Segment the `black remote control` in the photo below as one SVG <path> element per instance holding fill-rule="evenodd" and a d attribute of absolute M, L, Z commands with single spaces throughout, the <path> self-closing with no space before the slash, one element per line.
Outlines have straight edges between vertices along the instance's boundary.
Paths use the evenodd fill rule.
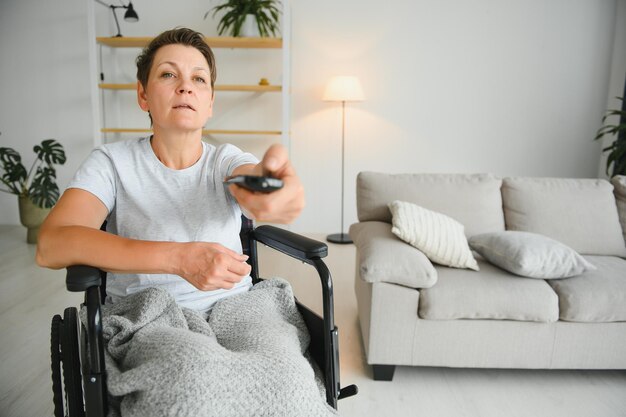
<path fill-rule="evenodd" d="M 279 179 L 264 176 L 242 175 L 227 177 L 224 182 L 226 184 L 235 184 L 252 191 L 268 193 L 281 189 L 283 186 L 283 181 Z"/>

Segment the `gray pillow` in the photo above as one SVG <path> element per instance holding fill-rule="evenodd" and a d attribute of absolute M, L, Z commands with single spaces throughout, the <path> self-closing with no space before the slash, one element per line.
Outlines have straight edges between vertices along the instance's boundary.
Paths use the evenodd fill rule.
<path fill-rule="evenodd" d="M 571 277 L 596 268 L 573 249 L 557 241 L 542 235 L 533 233 L 516 231 L 499 232 L 476 235 L 469 239 L 469 246 L 494 265 L 513 273 L 525 277 L 547 279 Z"/>

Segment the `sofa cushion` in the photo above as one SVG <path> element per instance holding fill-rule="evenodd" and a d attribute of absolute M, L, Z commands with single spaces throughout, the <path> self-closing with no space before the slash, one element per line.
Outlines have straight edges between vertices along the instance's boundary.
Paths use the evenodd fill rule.
<path fill-rule="evenodd" d="M 398 284 L 414 288 L 429 288 L 437 282 L 437 273 L 433 265 L 422 252 L 402 241 L 392 234 L 390 223 L 371 221 L 351 225 L 349 233 L 357 249 L 357 266 L 360 277 L 365 281 L 372 283 L 377 282 L 386 282 Z"/>
<path fill-rule="evenodd" d="M 580 274 L 595 267 L 575 251 L 562 243 L 539 234 L 516 231 L 505 231 L 476 235 L 469 239 L 469 244 L 472 249 L 477 252 L 491 263 L 517 275 L 532 278 L 548 279 L 572 277 Z"/>
<path fill-rule="evenodd" d="M 452 174 L 388 174 L 369 172 L 360 172 L 357 178 L 357 207 L 359 221 L 381 221 L 391 223 L 392 218 L 388 204 L 396 200 L 407 201 L 447 215 L 457 220 L 465 226 L 465 233 L 467 237 L 477 234 L 504 230 L 504 222 L 500 189 L 501 180 L 489 174 L 462 175 Z"/>
<path fill-rule="evenodd" d="M 436 266 L 439 281 L 432 288 L 420 290 L 419 318 L 435 320 L 474 319 L 492 319 L 543 322 L 556 322 L 559 316 L 557 295 L 545 280 L 535 280 L 518 277 L 479 259 L 480 272 L 476 272 Z"/>
<path fill-rule="evenodd" d="M 450 217 L 421 207 L 415 204 L 399 201 L 394 201 L 389 205 L 392 216 L 392 233 L 422 252 L 432 261 L 442 265 L 459 268 L 466 268 L 478 270 L 478 266 L 473 256 L 464 233 L 464 226 Z"/>
<path fill-rule="evenodd" d="M 547 178 L 504 178 L 502 188 L 502 196 L 507 230 L 525 231 L 545 235 L 569 246 L 581 254 L 626 256 L 626 246 L 621 232 L 612 185 L 607 180 Z"/>
<path fill-rule="evenodd" d="M 614 187 L 614 194 L 616 198 L 617 203 L 619 220 L 621 225 L 623 238 L 626 242 L 626 176 L 621 175 L 615 176 L 610 180 Z"/>
<path fill-rule="evenodd" d="M 550 280 L 549 284 L 559 296 L 560 319 L 565 321 L 584 322 L 609 322 L 626 321 L 626 260 L 617 257 L 603 256 L 585 256 L 588 260 L 596 266 L 596 270 L 589 271 L 579 276 L 561 280 Z"/>

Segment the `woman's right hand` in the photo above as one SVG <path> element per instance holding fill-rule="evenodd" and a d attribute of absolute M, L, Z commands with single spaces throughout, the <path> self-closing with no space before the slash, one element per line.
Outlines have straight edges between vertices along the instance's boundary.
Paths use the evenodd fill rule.
<path fill-rule="evenodd" d="M 209 291 L 219 289 L 230 289 L 244 278 L 250 274 L 252 268 L 245 261 L 249 259 L 247 255 L 240 254 L 217 243 L 201 242 L 180 243 L 177 253 L 177 274 L 202 291 Z"/>

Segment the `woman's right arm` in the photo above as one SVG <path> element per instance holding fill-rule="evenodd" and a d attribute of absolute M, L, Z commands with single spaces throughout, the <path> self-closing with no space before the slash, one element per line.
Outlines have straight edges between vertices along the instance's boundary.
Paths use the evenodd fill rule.
<path fill-rule="evenodd" d="M 216 243 L 200 242 L 191 242 L 187 243 L 148 241 L 124 238 L 99 230 L 108 214 L 108 210 L 102 201 L 89 192 L 81 189 L 71 188 L 66 190 L 41 226 L 37 246 L 36 261 L 39 266 L 55 269 L 59 269 L 72 265 L 89 265 L 111 272 L 125 273 L 172 274 L 179 275 L 201 290 L 211 290 L 219 288 L 230 288 L 249 273 L 249 267 L 244 261 L 248 258 Z"/>

